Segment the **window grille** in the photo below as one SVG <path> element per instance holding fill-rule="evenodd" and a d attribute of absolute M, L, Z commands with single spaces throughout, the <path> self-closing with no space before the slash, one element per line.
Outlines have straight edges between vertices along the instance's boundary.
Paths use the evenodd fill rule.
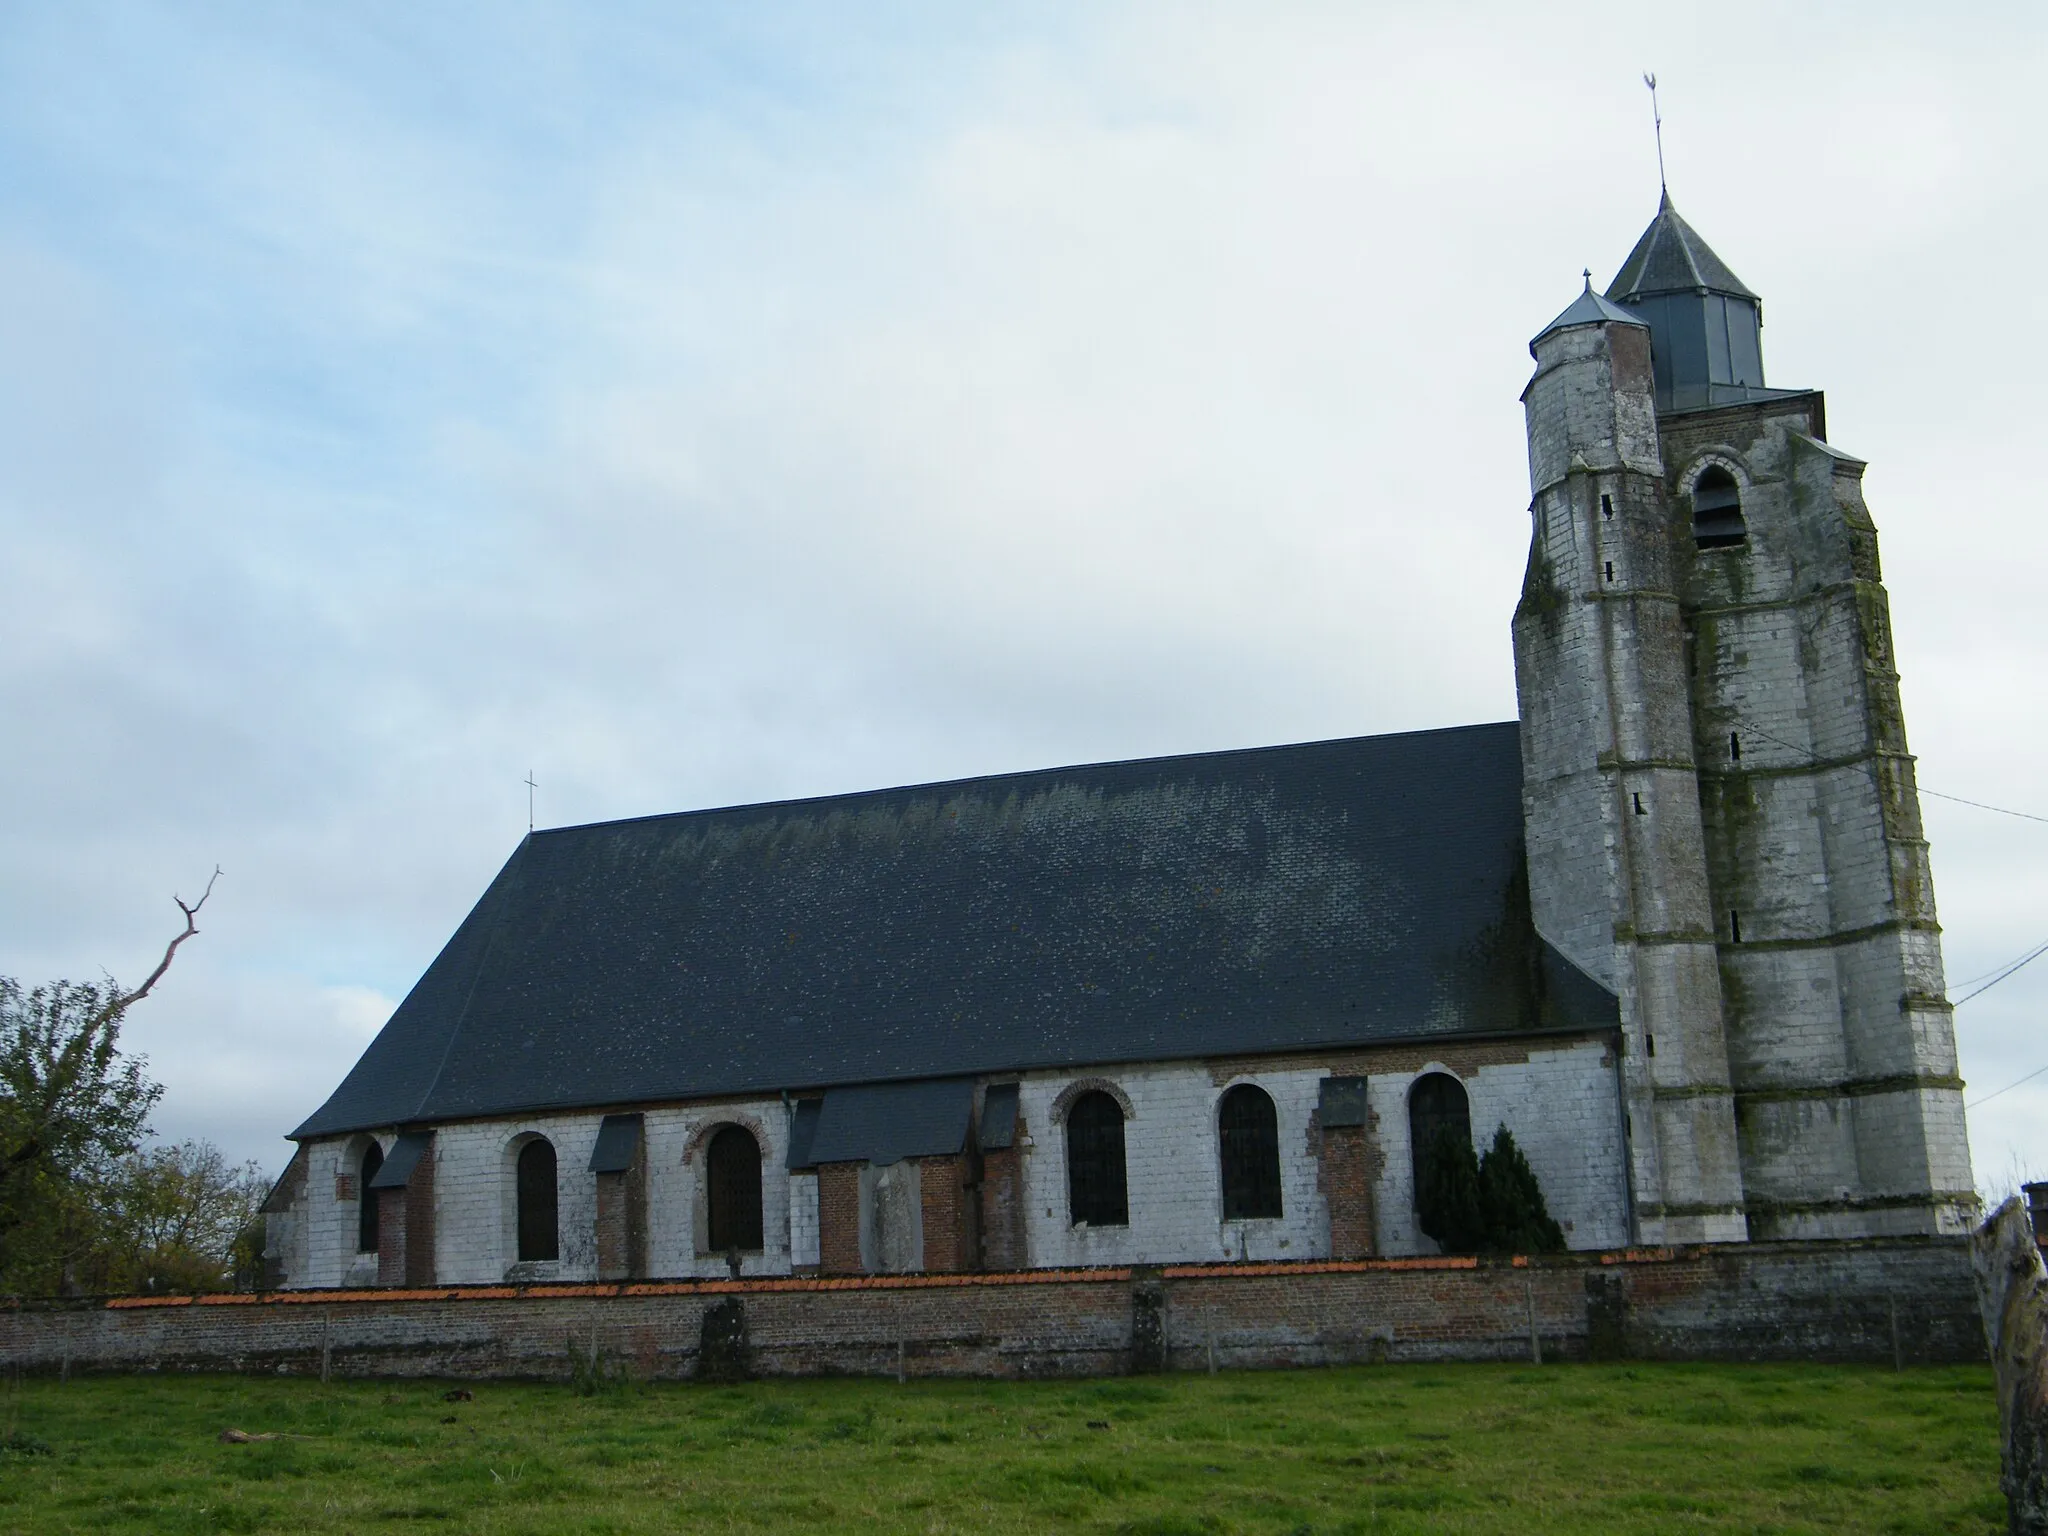
<path fill-rule="evenodd" d="M 742 1127 L 728 1125 L 715 1133 L 707 1146 L 708 1221 L 707 1247 L 712 1252 L 757 1251 L 763 1248 L 761 1157 L 756 1137 Z"/>
<path fill-rule="evenodd" d="M 524 1145 L 518 1154 L 516 1175 L 518 1259 L 522 1262 L 552 1260 L 559 1258 L 557 1174 L 557 1157 L 550 1142 L 537 1137 Z"/>
<path fill-rule="evenodd" d="M 1416 1081 L 1410 1093 L 1411 1166 L 1414 1187 L 1420 1190 L 1422 1166 L 1430 1146 L 1444 1127 L 1451 1127 L 1469 1145 L 1471 1141 L 1469 1102 L 1466 1090 L 1459 1080 L 1445 1073 L 1427 1073 Z"/>
<path fill-rule="evenodd" d="M 1097 1226 L 1129 1225 L 1125 1159 L 1125 1128 L 1122 1108 L 1110 1094 L 1097 1090 L 1079 1095 L 1067 1113 L 1066 1124 L 1070 1216 L 1071 1224 Z"/>

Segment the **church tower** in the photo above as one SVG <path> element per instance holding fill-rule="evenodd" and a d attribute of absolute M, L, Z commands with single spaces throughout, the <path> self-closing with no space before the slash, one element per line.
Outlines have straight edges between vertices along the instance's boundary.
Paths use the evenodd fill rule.
<path fill-rule="evenodd" d="M 1974 1197 L 1927 854 L 1903 723 L 1875 530 L 1861 496 L 1862 463 L 1827 444 L 1822 395 L 1764 385 L 1760 302 L 1674 210 L 1668 196 L 1604 296 L 1587 289 L 1530 344 L 1537 367 L 1526 394 L 1534 537 L 1514 626 L 1531 899 L 1538 931 L 1620 998 L 1627 1161 L 1635 1230 L 1645 1243 L 1953 1232 L 1966 1228 Z"/>

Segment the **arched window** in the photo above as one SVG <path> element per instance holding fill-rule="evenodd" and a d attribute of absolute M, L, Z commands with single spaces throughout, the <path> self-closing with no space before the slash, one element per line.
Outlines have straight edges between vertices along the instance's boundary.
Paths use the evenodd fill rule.
<path fill-rule="evenodd" d="M 557 1176 L 557 1158 L 551 1143 L 536 1136 L 521 1147 L 517 1157 L 516 1180 L 518 1258 L 520 1262 L 554 1260 L 559 1257 Z"/>
<path fill-rule="evenodd" d="M 713 1135 L 707 1147 L 708 1247 L 713 1252 L 755 1251 L 763 1249 L 762 1180 L 760 1147 L 752 1133 L 739 1126 L 727 1125 Z"/>
<path fill-rule="evenodd" d="M 1067 1112 L 1066 1125 L 1070 1220 L 1073 1225 L 1105 1226 L 1128 1225 L 1124 1114 L 1117 1100 L 1108 1093 L 1095 1089 L 1079 1095 Z"/>
<path fill-rule="evenodd" d="M 1224 1219 L 1280 1218 L 1283 1210 L 1276 1107 L 1268 1094 L 1256 1086 L 1242 1083 L 1226 1092 L 1218 1109 Z"/>
<path fill-rule="evenodd" d="M 1739 488 L 1733 475 L 1720 465 L 1708 467 L 1698 478 L 1693 488 L 1693 528 L 1696 546 L 1701 549 L 1735 546 L 1746 542 L 1746 526 L 1741 509 Z"/>
<path fill-rule="evenodd" d="M 1410 1092 L 1409 1105 L 1412 1168 L 1417 1190 L 1421 1187 L 1421 1170 L 1429 1148 L 1444 1128 L 1449 1127 L 1469 1146 L 1471 1142 L 1469 1100 L 1463 1084 L 1448 1073 L 1432 1072 L 1417 1079 Z"/>
<path fill-rule="evenodd" d="M 361 1154 L 358 1187 L 359 1204 L 358 1223 L 358 1252 L 375 1253 L 379 1248 L 378 1194 L 370 1184 L 382 1167 L 384 1156 L 380 1146 L 373 1138 Z"/>

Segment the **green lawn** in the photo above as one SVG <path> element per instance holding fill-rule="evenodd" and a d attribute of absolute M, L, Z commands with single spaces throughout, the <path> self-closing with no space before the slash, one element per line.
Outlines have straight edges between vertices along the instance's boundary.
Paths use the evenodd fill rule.
<path fill-rule="evenodd" d="M 1988 1370 L 1568 1365 L 1541 1368 L 1380 1366 L 1340 1370 L 1046 1383 L 810 1381 L 734 1387 L 616 1387 L 581 1397 L 568 1387 L 481 1383 L 470 1402 L 444 1402 L 449 1385 L 222 1378 L 33 1380 L 5 1387 L 0 1426 L 0 1530 L 27 1532 L 333 1531 L 622 1532 L 694 1530 L 1241 1532 L 2003 1531 L 1995 1413 Z M 219 1442 L 226 1427 L 295 1437 L 250 1445 Z"/>

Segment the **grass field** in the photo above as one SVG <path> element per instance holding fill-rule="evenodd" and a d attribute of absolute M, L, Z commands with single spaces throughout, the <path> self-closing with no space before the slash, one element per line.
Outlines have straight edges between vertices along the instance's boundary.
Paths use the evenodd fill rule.
<path fill-rule="evenodd" d="M 1989 1371 L 1979 1368 L 1892 1371 L 1817 1367 L 1399 1367 L 1055 1383 L 812 1381 L 723 1387 L 616 1386 L 585 1397 L 564 1386 L 476 1384 L 473 1401 L 444 1401 L 449 1385 L 222 1378 L 33 1380 L 7 1386 L 0 1428 L 0 1530 L 27 1532 L 456 1531 L 542 1533 L 724 1530 L 1227 1532 L 1996 1532 L 2004 1529 Z M 220 1442 L 228 1428 L 292 1436 L 248 1445 Z"/>

